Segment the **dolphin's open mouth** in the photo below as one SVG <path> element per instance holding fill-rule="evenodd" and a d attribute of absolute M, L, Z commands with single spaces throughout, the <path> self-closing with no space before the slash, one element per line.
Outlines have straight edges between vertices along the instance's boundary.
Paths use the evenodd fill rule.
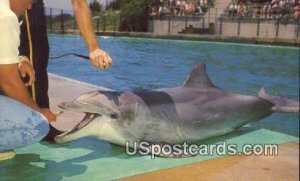
<path fill-rule="evenodd" d="M 66 138 L 69 136 L 73 135 L 88 125 L 94 120 L 98 117 L 108 117 L 112 119 L 117 119 L 120 117 L 119 112 L 117 109 L 106 105 L 107 104 L 102 104 L 86 98 L 90 101 L 78 100 L 77 99 L 72 102 L 62 102 L 57 106 L 61 108 L 67 110 L 81 113 L 85 113 L 85 117 L 70 131 L 65 132 L 55 137 L 55 141 L 58 143 L 62 143 L 65 142 L 71 138 Z"/>
<path fill-rule="evenodd" d="M 94 113 L 86 113 L 85 117 L 70 131 L 69 131 L 55 137 L 61 138 L 60 137 L 66 136 L 70 134 L 72 134 L 83 128 L 93 121 L 96 117 L 101 116 L 101 115 Z"/>

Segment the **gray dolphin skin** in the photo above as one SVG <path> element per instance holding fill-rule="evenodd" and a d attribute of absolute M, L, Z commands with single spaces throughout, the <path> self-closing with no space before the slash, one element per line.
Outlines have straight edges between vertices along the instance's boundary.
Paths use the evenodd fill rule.
<path fill-rule="evenodd" d="M 79 97 L 72 102 L 61 103 L 59 107 L 68 110 L 85 113 L 87 114 L 82 121 L 72 130 L 56 137 L 56 142 L 63 143 L 88 136 L 92 136 L 115 144 L 124 146 L 126 141 L 136 142 L 147 141 L 151 143 L 167 143 L 171 145 L 180 144 L 184 142 L 191 143 L 231 132 L 249 123 L 260 120 L 270 115 L 274 112 L 299 112 L 299 102 L 283 97 L 269 96 L 263 89 L 260 92 L 261 97 L 251 96 L 231 93 L 222 90 L 213 85 L 206 72 L 206 68 L 205 64 L 197 64 L 182 86 L 171 88 L 167 88 L 152 90 L 110 91 L 96 91 L 85 94 Z"/>

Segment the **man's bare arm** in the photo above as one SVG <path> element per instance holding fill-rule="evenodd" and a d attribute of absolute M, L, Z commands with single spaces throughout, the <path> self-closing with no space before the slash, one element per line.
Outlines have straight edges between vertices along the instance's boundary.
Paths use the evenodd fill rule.
<path fill-rule="evenodd" d="M 26 105 L 39 112 L 41 112 L 41 110 L 38 106 L 32 99 L 27 89 L 21 79 L 19 73 L 18 68 L 18 64 L 10 64 L 6 65 L 0 65 L 0 86 L 3 90 L 6 95 Z"/>
<path fill-rule="evenodd" d="M 96 49 L 97 48 L 99 48 L 92 24 L 91 12 L 87 3 L 86 0 L 72 0 L 75 16 L 78 27 L 83 37 L 86 42 L 89 49 L 90 50 L 92 51 Z"/>
<path fill-rule="evenodd" d="M 91 13 L 89 7 L 86 1 L 87 0 L 72 0 L 74 12 L 77 24 L 80 31 L 86 43 L 90 53 L 89 55 L 92 63 L 95 67 L 99 68 L 104 69 L 108 68 L 112 63 L 112 59 L 111 58 L 105 51 L 101 50 L 98 44 L 96 36 L 93 27 Z"/>
<path fill-rule="evenodd" d="M 41 109 L 34 101 L 31 97 L 21 78 L 19 74 L 18 64 L 10 64 L 6 65 L 2 64 L 1 66 L 0 64 L 0 86 L 6 95 L 11 98 L 24 104 L 41 113 L 49 120 L 47 121 L 56 121 L 56 115 L 52 113 L 46 109 Z"/>

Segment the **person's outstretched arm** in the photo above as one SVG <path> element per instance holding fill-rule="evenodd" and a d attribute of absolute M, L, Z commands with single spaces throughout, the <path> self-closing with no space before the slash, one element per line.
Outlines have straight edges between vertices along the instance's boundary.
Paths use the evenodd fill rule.
<path fill-rule="evenodd" d="M 92 19 L 90 10 L 86 0 L 72 0 L 73 7 L 76 20 L 79 29 L 86 43 L 89 50 L 89 56 L 93 65 L 94 66 L 98 68 L 105 69 L 106 69 L 112 64 L 112 60 L 109 55 L 105 51 L 101 50 L 98 44 L 97 40 L 92 23 Z"/>

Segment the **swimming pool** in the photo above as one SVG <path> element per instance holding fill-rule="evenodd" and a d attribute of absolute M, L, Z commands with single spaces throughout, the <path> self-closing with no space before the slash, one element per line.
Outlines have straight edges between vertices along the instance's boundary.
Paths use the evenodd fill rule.
<path fill-rule="evenodd" d="M 90 63 L 79 58 L 70 56 L 50 61 L 48 71 L 55 74 L 104 87 L 115 89 L 150 88 L 173 87 L 182 84 L 194 65 L 198 63 L 203 62 L 207 64 L 207 70 L 212 82 L 220 88 L 235 92 L 253 95 L 257 94 L 262 85 L 272 94 L 280 94 L 299 99 L 299 52 L 298 48 L 232 44 L 205 42 L 150 39 L 101 37 L 100 42 L 101 46 L 110 53 L 114 61 L 114 65 L 108 71 L 102 71 L 91 68 Z M 124 153 L 124 148 L 90 138 L 87 138 L 70 143 L 61 145 L 42 143 L 16 150 L 18 154 L 15 159 L 0 164 L 0 179 L 25 180 L 109 180 L 123 177 L 200 161 L 217 157 L 216 155 L 210 156 L 200 156 L 182 159 L 169 159 L 159 158 L 152 160 L 147 156 L 129 156 Z M 209 143 L 215 143 L 222 140 L 239 145 L 246 143 L 284 143 L 290 141 L 299 140 L 299 114 L 275 114 L 259 122 L 255 123 L 240 131 L 207 141 Z M 73 51 L 88 54 L 83 41 L 79 36 L 64 36 L 52 35 L 49 37 L 52 57 Z"/>

